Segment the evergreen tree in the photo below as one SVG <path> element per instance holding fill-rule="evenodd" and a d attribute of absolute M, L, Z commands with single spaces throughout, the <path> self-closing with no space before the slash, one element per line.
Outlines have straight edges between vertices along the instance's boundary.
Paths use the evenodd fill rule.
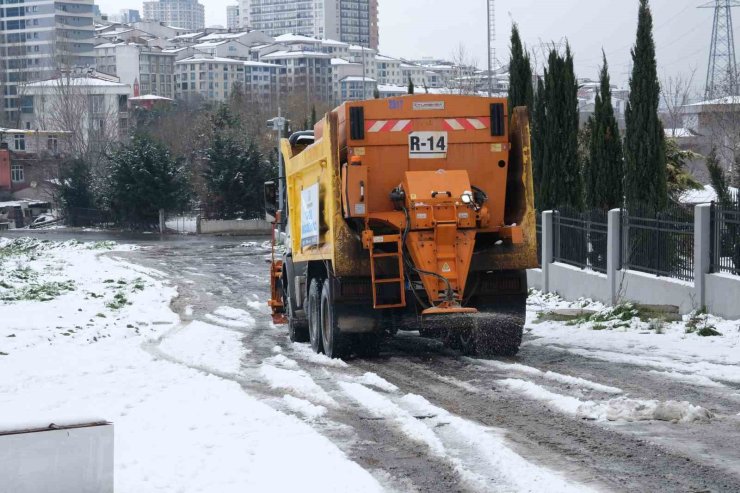
<path fill-rule="evenodd" d="M 217 133 L 214 138 L 213 145 L 206 152 L 206 165 L 203 175 L 208 191 L 208 200 L 214 212 L 222 219 L 251 219 L 260 217 L 264 211 L 263 183 L 272 177 L 272 170 L 254 143 L 244 145 L 234 137 Z"/>
<path fill-rule="evenodd" d="M 95 208 L 95 203 L 94 194 L 92 188 L 92 175 L 90 167 L 88 163 L 81 159 L 74 159 L 63 164 L 60 177 L 59 198 L 63 209 L 68 215 L 71 210 L 80 208 L 84 209 Z"/>
<path fill-rule="evenodd" d="M 625 157 L 625 194 L 628 207 L 643 205 L 652 210 L 660 211 L 666 207 L 668 200 L 666 170 L 666 156 L 664 128 L 657 114 L 660 100 L 660 88 L 657 73 L 652 14 L 647 0 L 640 0 L 636 46 L 632 49 L 633 69 L 630 81 L 630 95 L 625 114 L 627 127 L 624 153 Z"/>
<path fill-rule="evenodd" d="M 377 86 L 374 88 L 373 95 L 374 99 L 380 99 L 381 95 L 380 94 L 379 88 Z"/>
<path fill-rule="evenodd" d="M 408 89 L 407 91 L 409 95 L 413 95 L 415 92 L 415 87 L 412 79 L 409 76 L 408 83 Z"/>
<path fill-rule="evenodd" d="M 137 136 L 128 144 L 115 151 L 111 158 L 111 170 L 109 196 L 111 211 L 120 223 L 131 226 L 144 227 L 158 224 L 159 209 L 176 210 L 185 207 L 192 196 L 187 171 L 181 160 L 175 159 L 165 147 L 145 136 Z"/>
<path fill-rule="evenodd" d="M 544 137 L 545 119 L 546 115 L 545 106 L 546 98 L 545 87 L 542 78 L 538 78 L 537 83 L 537 90 L 534 97 L 534 105 L 532 117 L 531 134 L 533 170 L 533 175 L 535 198 L 535 202 L 538 210 L 542 211 L 541 193 L 542 175 L 542 165 L 544 161 L 545 149 Z"/>
<path fill-rule="evenodd" d="M 513 115 L 513 108 L 520 106 L 525 106 L 531 110 L 533 108 L 534 96 L 534 92 L 532 82 L 532 68 L 529 54 L 524 49 L 521 40 L 517 24 L 514 24 L 512 28 L 511 43 L 511 54 L 509 71 L 510 75 L 509 100 L 509 112 Z"/>
<path fill-rule="evenodd" d="M 605 55 L 600 77 L 600 89 L 596 96 L 594 115 L 590 121 L 591 131 L 589 147 L 589 157 L 584 168 L 585 200 L 587 208 L 606 210 L 621 207 L 623 203 L 623 150 L 617 121 L 615 117 L 612 102 L 611 87 L 607 61 Z"/>
<path fill-rule="evenodd" d="M 313 129 L 317 122 L 317 113 L 315 104 L 313 104 L 311 110 L 311 123 L 309 129 Z"/>
<path fill-rule="evenodd" d="M 710 177 L 710 181 L 717 195 L 717 200 L 722 206 L 727 206 L 732 200 L 728 178 L 718 158 L 716 148 L 713 147 L 706 159 L 706 164 Z"/>
<path fill-rule="evenodd" d="M 578 141 L 579 119 L 577 92 L 578 88 L 574 71 L 573 57 L 567 45 L 565 57 L 561 56 L 554 49 L 550 54 L 544 82 L 545 87 L 544 118 L 542 126 L 538 129 L 542 155 L 540 197 L 540 204 L 543 210 L 552 209 L 564 206 L 580 209 L 582 205 L 582 196 L 581 173 L 578 157 Z"/>

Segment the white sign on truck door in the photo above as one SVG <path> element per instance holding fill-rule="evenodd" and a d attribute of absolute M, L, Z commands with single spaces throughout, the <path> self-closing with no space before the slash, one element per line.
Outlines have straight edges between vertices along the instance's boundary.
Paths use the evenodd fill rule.
<path fill-rule="evenodd" d="M 409 155 L 411 159 L 443 159 L 447 157 L 448 143 L 448 132 L 413 132 L 409 134 Z"/>
<path fill-rule="evenodd" d="M 320 199 L 319 197 L 320 185 L 317 183 L 301 191 L 301 247 L 318 246 L 320 242 Z"/>

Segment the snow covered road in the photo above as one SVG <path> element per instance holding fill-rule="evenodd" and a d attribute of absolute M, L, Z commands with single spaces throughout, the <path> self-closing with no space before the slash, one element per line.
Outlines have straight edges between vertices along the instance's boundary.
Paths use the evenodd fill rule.
<path fill-rule="evenodd" d="M 469 359 L 415 334 L 402 334 L 385 345 L 380 359 L 334 361 L 312 354 L 307 346 L 290 344 L 285 329 L 272 326 L 265 303 L 268 293 L 266 250 L 261 241 L 248 243 L 215 238 L 144 242 L 144 249 L 99 252 L 81 247 L 49 253 L 63 256 L 79 289 L 50 302 L 18 301 L 0 304 L 0 381 L 0 425 L 22 416 L 41 420 L 87 413 L 116 422 L 116 491 L 350 491 L 740 491 L 740 363 L 737 324 L 721 325 L 725 337 L 704 339 L 614 330 L 599 331 L 552 322 L 534 323 L 537 313 L 563 303 L 534 296 L 528 335 L 520 356 L 514 360 L 492 361 Z M 107 307 L 124 288 L 107 289 L 111 286 L 132 286 L 127 305 L 115 310 Z M 38 316 L 17 317 L 19 303 L 27 303 Z M 81 289 L 104 297 L 79 299 Z M 91 344 L 92 333 L 107 336 Z M 75 331 L 70 337 L 58 335 L 69 328 Z"/>

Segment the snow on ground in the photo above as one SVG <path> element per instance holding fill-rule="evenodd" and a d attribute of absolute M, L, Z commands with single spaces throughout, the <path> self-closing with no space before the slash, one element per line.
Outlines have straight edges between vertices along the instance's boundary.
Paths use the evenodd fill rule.
<path fill-rule="evenodd" d="M 621 397 L 604 401 L 583 401 L 571 396 L 553 392 L 532 382 L 518 379 L 505 379 L 497 382 L 510 389 L 518 391 L 530 398 L 544 402 L 549 407 L 554 410 L 585 419 L 600 421 L 670 421 L 683 422 L 706 421 L 712 418 L 711 413 L 705 409 L 686 402 L 646 400 L 638 400 Z"/>
<path fill-rule="evenodd" d="M 611 362 L 648 367 L 662 373 L 665 377 L 708 386 L 725 382 L 740 383 L 740 321 L 726 321 L 710 315 L 694 314 L 685 316 L 679 322 L 658 322 L 644 321 L 637 317 L 620 315 L 614 310 L 589 300 L 565 301 L 556 296 L 535 292 L 530 295 L 527 329 L 534 337 L 525 344 L 552 348 L 587 357 Z M 551 320 L 547 315 L 556 310 L 581 308 L 597 312 L 596 320 L 565 322 L 561 320 Z M 713 337 L 701 337 L 701 331 L 715 329 L 721 335 Z"/>
<path fill-rule="evenodd" d="M 186 365 L 201 366 L 229 372 L 239 372 L 240 334 L 198 321 L 184 326 L 168 306 L 177 293 L 162 273 L 155 275 L 104 254 L 131 249 L 111 244 L 61 243 L 0 239 L 0 430 L 15 430 L 104 419 L 114 423 L 116 436 L 115 467 L 116 491 L 166 492 L 321 491 L 346 491 L 345 485 L 352 484 L 352 491 L 373 492 L 383 490 L 374 478 L 301 420 L 279 412 L 247 394 L 238 383 Z M 287 396 L 285 407 L 315 416 L 322 414 L 321 407 Z M 278 467 L 289 463 L 291 474 L 280 474 Z M 221 318 L 232 321 L 235 314 L 220 310 Z M 332 470 L 332 483 L 326 483 L 326 470 Z"/>

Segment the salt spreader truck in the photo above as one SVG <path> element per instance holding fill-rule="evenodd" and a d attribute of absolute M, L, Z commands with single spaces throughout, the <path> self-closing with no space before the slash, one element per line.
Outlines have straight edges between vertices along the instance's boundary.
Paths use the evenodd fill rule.
<path fill-rule="evenodd" d="M 284 196 L 283 203 L 274 203 L 277 236 L 272 265 L 272 309 L 275 322 L 287 324 L 292 341 L 310 342 L 313 350 L 334 358 L 377 354 L 381 340 L 402 331 L 419 331 L 423 337 L 440 338 L 446 345 L 472 355 L 515 355 L 520 347 L 525 319 L 527 291 L 526 270 L 538 266 L 529 123 L 526 108 L 515 108 L 510 116 L 505 99 L 457 95 L 415 95 L 345 103 L 326 115 L 311 132 L 299 132 L 280 142 L 285 164 L 285 179 L 265 186 L 268 197 Z M 275 191 L 284 185 L 284 195 Z"/>

